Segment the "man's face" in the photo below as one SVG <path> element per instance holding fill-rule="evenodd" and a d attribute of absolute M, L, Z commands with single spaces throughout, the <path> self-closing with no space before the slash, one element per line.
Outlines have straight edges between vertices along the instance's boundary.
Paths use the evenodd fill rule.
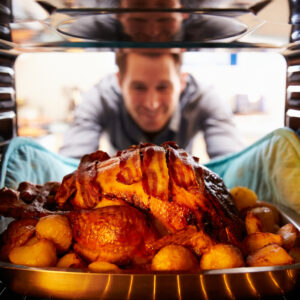
<path fill-rule="evenodd" d="M 123 96 L 125 105 L 127 110 L 133 119 L 144 132 L 153 133 L 160 131 L 167 123 L 175 111 L 179 102 L 180 94 L 185 85 L 184 76 L 180 74 L 176 68 L 175 62 L 173 58 L 170 54 L 164 54 L 157 57 L 151 57 L 135 53 L 129 53 L 127 57 L 126 68 L 125 74 L 119 76 L 119 81 Z"/>
<path fill-rule="evenodd" d="M 137 12 L 132 12 L 123 14 L 118 17 L 123 26 L 123 30 L 135 41 L 142 42 L 147 41 L 164 42 L 173 40 L 174 35 L 180 31 L 181 25 L 185 15 L 179 12 L 153 12 L 149 13 Z M 176 0 L 163 0 L 165 1 L 158 0 L 154 1 L 136 0 L 123 0 L 120 7 L 127 8 L 180 8 L 180 1 Z"/>
<path fill-rule="evenodd" d="M 134 41 L 141 42 L 163 42 L 172 41 L 174 37 L 180 30 L 183 19 L 183 14 L 181 13 L 169 12 L 165 13 L 161 12 L 154 12 L 146 14 L 141 12 L 137 13 L 128 13 L 120 16 L 120 20 L 123 26 L 124 32 L 130 36 Z"/>

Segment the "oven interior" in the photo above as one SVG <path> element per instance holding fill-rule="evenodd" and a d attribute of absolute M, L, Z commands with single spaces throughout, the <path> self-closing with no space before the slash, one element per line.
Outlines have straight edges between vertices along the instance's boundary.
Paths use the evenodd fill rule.
<path fill-rule="evenodd" d="M 298 43 L 299 35 L 299 20 L 297 2 L 284 0 L 264 1 L 251 0 L 237 1 L 222 0 L 218 1 L 180 1 L 181 6 L 172 8 L 173 1 L 159 2 L 155 7 L 143 8 L 140 1 L 133 1 L 133 7 L 122 7 L 122 1 L 62 1 L 32 1 L 6 0 L 1 4 L 0 17 L 0 136 L 1 154 L 12 138 L 18 135 L 24 136 L 39 137 L 42 144 L 46 144 L 50 141 L 50 150 L 57 151 L 63 130 L 68 125 L 62 124 L 70 119 L 80 91 L 95 80 L 96 75 L 85 82 L 77 78 L 64 85 L 56 86 L 57 82 L 68 76 L 65 70 L 71 69 L 70 73 L 85 72 L 95 64 L 99 74 L 115 70 L 115 66 L 108 65 L 108 59 L 112 65 L 115 51 L 121 48 L 177 48 L 184 49 L 186 57 L 184 67 L 198 76 L 220 82 L 220 90 L 227 95 L 237 121 L 247 128 L 247 123 L 260 121 L 253 119 L 240 117 L 254 112 L 267 116 L 263 112 L 273 105 L 278 110 L 271 120 L 260 115 L 266 131 L 278 127 L 286 126 L 298 131 L 300 126 L 299 116 L 300 102 L 299 78 L 300 69 Z M 163 40 L 153 39 L 139 33 L 121 35 L 116 28 L 112 35 L 103 24 L 109 19 L 120 20 L 130 14 L 146 15 L 151 23 L 151 17 L 158 13 L 185 15 L 190 21 L 189 34 L 175 36 Z M 38 115 L 34 122 L 49 118 L 47 125 L 59 132 L 55 137 L 45 137 L 44 124 L 33 128 L 30 124 L 30 111 L 24 107 L 28 97 L 36 106 L 32 114 Z M 43 88 L 53 86 L 47 91 L 49 97 L 42 100 Z M 46 78 L 38 90 L 34 81 L 41 78 Z M 245 136 L 249 144 L 260 136 Z M 138 20 L 130 27 L 144 27 Z M 51 97 L 60 99 L 50 107 Z M 250 93 L 244 92 L 248 85 L 252 85 Z M 60 89 L 60 95 L 50 93 L 56 89 Z M 52 120 L 56 110 L 58 114 L 70 117 L 57 116 Z M 71 68 L 78 60 L 81 66 Z M 266 96 L 259 85 L 269 92 Z M 208 24 L 219 24 L 216 28 Z M 40 74 L 36 74 L 36 69 L 40 69 Z M 205 149 L 202 156 L 206 157 Z M 280 85 L 282 90 L 276 90 Z M 269 100 L 276 97 L 280 99 Z M 121 30 L 126 31 L 126 26 Z"/>
<path fill-rule="evenodd" d="M 246 60 L 252 57 L 257 63 L 252 72 L 262 73 L 266 77 L 261 79 L 272 90 L 272 73 L 279 76 L 284 84 L 280 98 L 282 102 L 278 104 L 281 110 L 276 116 L 282 124 L 300 133 L 300 50 L 299 46 L 300 34 L 300 3 L 296 0 L 219 0 L 209 1 L 203 0 L 181 1 L 181 7 L 171 8 L 167 6 L 143 8 L 138 1 L 135 7 L 125 8 L 120 6 L 120 1 L 111 1 L 91 0 L 87 1 L 73 0 L 39 1 L 3 0 L 0 6 L 0 161 L 11 139 L 21 134 L 28 134 L 24 130 L 24 112 L 22 101 L 25 97 L 26 82 L 33 85 L 30 70 L 25 68 L 26 63 L 35 63 L 35 68 L 46 68 L 55 60 L 64 61 L 65 55 L 73 56 L 75 61 L 79 56 L 86 57 L 91 67 L 101 55 L 100 64 L 107 60 L 113 63 L 114 53 L 119 48 L 182 48 L 186 53 L 186 68 L 190 71 L 194 65 L 195 72 L 202 73 L 198 68 L 208 59 L 230 70 L 237 65 L 237 60 Z M 195 26 L 199 26 L 199 20 L 204 16 L 213 23 L 224 22 L 224 27 L 228 29 L 221 33 L 208 27 L 195 35 L 181 36 L 164 41 L 149 40 L 147 36 L 138 36 L 134 39 L 106 34 L 105 29 L 97 30 L 80 31 L 80 24 L 89 24 L 91 20 L 100 22 L 110 16 L 114 19 L 118 19 L 132 13 L 149 15 L 157 13 L 185 14 L 197 22 Z M 235 95 L 234 109 L 237 117 L 255 112 L 263 116 L 264 98 L 254 94 L 255 102 L 242 92 Z M 64 92 L 72 96 L 66 111 L 71 113 L 79 93 L 77 86 L 69 85 Z M 267 56 L 276 58 L 278 69 L 268 70 L 269 66 L 265 66 L 266 72 L 262 72 L 260 66 Z M 0 285 L 0 297 L 6 299 L 17 297 L 4 287 Z M 293 299 L 294 295 L 284 295 L 277 299 Z M 51 76 L 46 77 L 46 85 L 51 85 Z M 47 60 L 51 63 L 39 65 L 39 61 Z M 115 66 L 107 66 L 107 70 L 114 70 Z M 247 73 L 246 65 L 240 69 Z M 19 299 L 32 299 L 21 295 Z M 199 64 L 195 67 L 194 62 L 198 60 Z M 38 106 L 46 106 L 46 101 Z"/>

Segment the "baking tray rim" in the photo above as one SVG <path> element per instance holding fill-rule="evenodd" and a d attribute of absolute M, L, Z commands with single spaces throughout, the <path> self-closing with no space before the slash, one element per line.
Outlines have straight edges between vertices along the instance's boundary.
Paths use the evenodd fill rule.
<path fill-rule="evenodd" d="M 232 274 L 257 273 L 258 272 L 270 272 L 291 270 L 296 269 L 300 270 L 300 263 L 293 264 L 287 265 L 274 266 L 254 267 L 244 267 L 221 269 L 209 270 L 194 272 L 160 272 L 148 271 L 150 272 L 140 271 L 142 272 L 136 271 L 132 272 L 130 271 L 126 272 L 126 270 L 122 272 L 118 273 L 100 272 L 84 271 L 81 269 L 68 268 L 46 267 L 48 268 L 40 267 L 32 267 L 14 264 L 0 261 L 0 270 L 14 270 L 18 271 L 41 272 L 52 273 L 54 274 L 59 273 L 63 273 L 75 275 L 86 275 L 90 276 L 101 275 L 108 276 L 106 275 L 121 276 L 155 276 L 176 276 L 180 275 L 184 276 L 199 275 L 209 275 Z"/>

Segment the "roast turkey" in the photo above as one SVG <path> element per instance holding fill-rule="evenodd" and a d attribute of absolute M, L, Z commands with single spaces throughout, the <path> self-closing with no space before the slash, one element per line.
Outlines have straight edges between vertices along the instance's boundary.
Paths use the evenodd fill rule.
<path fill-rule="evenodd" d="M 71 174 L 66 175 L 61 183 L 47 183 L 43 186 L 22 182 L 17 192 L 5 187 L 0 192 L 0 214 L 14 218 L 31 217 L 39 217 L 50 214 L 64 214 L 68 216 L 73 230 L 74 249 L 83 256 L 91 261 L 101 258 L 105 260 L 120 263 L 125 263 L 131 260 L 142 261 L 166 244 L 175 243 L 191 247 L 196 253 L 201 254 L 203 245 L 222 242 L 229 243 L 239 246 L 245 234 L 244 226 L 228 190 L 219 176 L 200 164 L 198 159 L 188 154 L 171 141 L 158 146 L 153 144 L 139 144 L 119 152 L 112 157 L 100 150 L 82 157 L 78 169 Z"/>

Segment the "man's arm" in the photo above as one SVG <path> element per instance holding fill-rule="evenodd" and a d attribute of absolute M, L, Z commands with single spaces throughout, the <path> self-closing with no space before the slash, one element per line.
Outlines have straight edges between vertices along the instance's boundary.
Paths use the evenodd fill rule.
<path fill-rule="evenodd" d="M 210 88 L 203 96 L 201 100 L 201 104 L 203 116 L 202 127 L 203 125 L 204 136 L 206 143 L 207 152 L 210 158 L 228 154 L 235 152 L 240 151 L 244 146 L 241 136 L 235 125 L 233 121 L 232 114 L 230 108 L 223 99 L 222 99 L 215 93 Z"/>
<path fill-rule="evenodd" d="M 93 87 L 90 91 L 83 95 L 83 100 L 76 108 L 74 114 L 74 118 L 70 126 L 65 135 L 63 140 L 63 144 L 59 152 L 62 155 L 75 158 L 80 158 L 84 155 L 96 151 L 98 148 L 99 140 L 101 133 L 103 129 L 103 120 L 101 120 L 101 115 L 103 115 L 103 107 L 101 103 L 99 91 L 97 87 Z"/>

